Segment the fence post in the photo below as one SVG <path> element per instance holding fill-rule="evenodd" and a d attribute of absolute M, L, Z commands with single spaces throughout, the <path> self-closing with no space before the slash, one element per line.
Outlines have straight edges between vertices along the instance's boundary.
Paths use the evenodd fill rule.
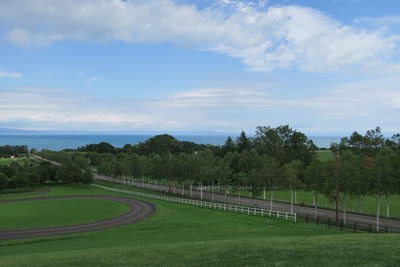
<path fill-rule="evenodd" d="M 370 234 L 371 232 L 371 224 L 369 224 L 368 231 Z"/>
<path fill-rule="evenodd" d="M 328 226 L 330 229 L 331 225 L 331 219 L 332 218 L 328 217 Z"/>
<path fill-rule="evenodd" d="M 309 221 L 309 216 L 307 214 L 305 220 L 307 224 Z"/>
<path fill-rule="evenodd" d="M 342 231 L 344 226 L 343 219 L 341 219 L 340 223 L 340 227 Z"/>
<path fill-rule="evenodd" d="M 354 222 L 354 232 L 357 232 L 357 222 Z"/>
<path fill-rule="evenodd" d="M 317 216 L 316 219 L 316 224 L 319 225 L 319 216 Z"/>
<path fill-rule="evenodd" d="M 385 226 L 385 233 L 388 233 L 388 226 Z"/>

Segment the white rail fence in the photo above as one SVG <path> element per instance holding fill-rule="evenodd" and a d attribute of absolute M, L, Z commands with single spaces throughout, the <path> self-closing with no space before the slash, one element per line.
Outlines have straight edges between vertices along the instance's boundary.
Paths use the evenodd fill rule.
<path fill-rule="evenodd" d="M 256 215 L 266 217 L 274 217 L 279 219 L 292 220 L 295 222 L 297 221 L 297 214 L 295 213 L 278 211 L 252 207 L 234 205 L 215 202 L 203 201 L 190 199 L 180 198 L 154 194 L 143 192 L 127 190 L 112 188 L 100 185 L 94 184 L 90 184 L 93 186 L 107 190 L 116 192 L 123 193 L 156 199 L 177 203 L 187 204 L 205 208 L 215 209 L 225 211 L 241 213 L 251 215 Z"/>

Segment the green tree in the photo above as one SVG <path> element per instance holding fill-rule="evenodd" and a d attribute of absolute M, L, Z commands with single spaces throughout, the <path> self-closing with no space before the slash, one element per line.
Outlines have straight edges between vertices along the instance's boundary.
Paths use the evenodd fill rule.
<path fill-rule="evenodd" d="M 388 205 L 389 196 L 395 191 L 396 185 L 396 180 L 398 177 L 397 164 L 398 160 L 396 154 L 392 150 L 387 148 L 379 151 L 376 157 L 376 160 L 372 162 L 372 168 L 370 168 L 369 176 L 370 192 L 375 196 L 377 204 L 376 221 L 377 227 L 377 231 L 379 231 L 380 223 L 380 215 L 381 197 L 386 196 Z"/>
<path fill-rule="evenodd" d="M 0 191 L 1 191 L 8 188 L 9 184 L 8 183 L 8 178 L 4 173 L 0 172 Z"/>
<path fill-rule="evenodd" d="M 207 182 L 211 180 L 212 176 L 212 170 L 215 164 L 215 158 L 213 152 L 210 150 L 206 150 L 201 152 L 197 153 L 195 157 L 197 161 L 197 169 L 196 173 L 197 181 L 199 184 L 201 192 L 200 191 L 201 197 L 202 200 L 203 198 L 203 186 L 204 182 Z"/>
<path fill-rule="evenodd" d="M 362 167 L 362 162 L 360 157 L 348 150 L 346 150 L 341 152 L 340 157 L 340 171 L 339 173 L 340 195 L 342 203 L 343 216 L 344 224 L 346 221 L 346 206 L 348 198 L 356 192 L 357 181 L 361 179 L 360 177 L 362 172 L 361 165 Z"/>
<path fill-rule="evenodd" d="M 88 184 L 93 183 L 94 180 L 93 175 L 90 169 L 91 168 L 86 168 L 82 174 L 80 179 L 83 184 Z"/>
<path fill-rule="evenodd" d="M 239 152 L 244 152 L 242 151 L 250 150 L 251 148 L 251 139 L 247 137 L 244 131 L 242 131 L 239 136 L 236 140 L 236 146 Z"/>
<path fill-rule="evenodd" d="M 311 190 L 313 193 L 313 204 L 315 208 L 315 212 L 314 214 L 316 219 L 318 213 L 317 208 L 318 210 L 318 197 L 323 191 L 327 185 L 327 180 L 329 179 L 329 175 L 328 164 L 324 163 L 317 159 L 314 159 L 311 163 L 305 170 L 304 180 L 307 189 Z"/>
<path fill-rule="evenodd" d="M 294 160 L 284 165 L 282 169 L 282 175 L 283 181 L 285 185 L 289 186 L 291 195 L 291 207 L 290 209 L 292 213 L 293 211 L 293 205 L 295 201 L 296 203 L 296 189 L 300 183 L 300 181 L 298 178 L 302 164 L 300 160 Z"/>
<path fill-rule="evenodd" d="M 20 172 L 15 173 L 10 179 L 9 182 L 10 187 L 14 189 L 14 190 L 18 188 L 27 188 L 29 185 L 29 181 L 25 173 L 20 171 Z"/>
<path fill-rule="evenodd" d="M 254 142 L 255 147 L 260 155 L 267 155 L 277 159 L 281 166 L 294 160 L 300 160 L 306 167 L 310 163 L 315 155 L 316 147 L 311 140 L 308 139 L 306 135 L 298 131 L 292 129 L 287 125 L 283 125 L 276 128 L 261 126 L 256 127 L 256 135 Z"/>
<path fill-rule="evenodd" d="M 224 144 L 224 145 L 221 146 L 219 150 L 219 155 L 221 156 L 225 156 L 227 153 L 236 151 L 236 145 L 235 143 L 230 136 L 228 136 Z"/>

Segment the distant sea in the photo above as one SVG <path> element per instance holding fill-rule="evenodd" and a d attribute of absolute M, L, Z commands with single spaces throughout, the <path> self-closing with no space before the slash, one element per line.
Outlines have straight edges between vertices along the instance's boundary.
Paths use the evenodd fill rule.
<path fill-rule="evenodd" d="M 44 149 L 48 149 L 56 151 L 69 148 L 73 149 L 90 144 L 99 143 L 104 141 L 109 143 L 116 147 L 121 147 L 127 144 L 136 144 L 144 141 L 153 136 L 154 135 L 0 135 L 0 146 L 7 145 L 27 145 L 29 149 L 35 148 L 39 150 Z M 175 138 L 182 141 L 189 141 L 202 144 L 222 145 L 228 136 L 192 136 L 176 135 Z M 315 136 L 309 138 L 319 147 L 325 147 L 329 148 L 332 142 L 340 142 L 340 137 Z"/>

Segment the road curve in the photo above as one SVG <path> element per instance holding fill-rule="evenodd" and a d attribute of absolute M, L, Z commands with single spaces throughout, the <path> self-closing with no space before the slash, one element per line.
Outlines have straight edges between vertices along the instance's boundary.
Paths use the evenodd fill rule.
<path fill-rule="evenodd" d="M 127 204 L 131 207 L 130 211 L 120 216 L 107 220 L 83 224 L 66 226 L 39 228 L 21 229 L 7 230 L 0 230 L 0 240 L 7 240 L 25 238 L 41 237 L 48 236 L 69 234 L 93 231 L 124 225 L 142 220 L 155 212 L 156 208 L 154 205 L 148 202 L 120 196 L 102 195 L 74 195 L 72 196 L 56 196 L 42 197 L 18 199 L 2 200 L 1 199 L 0 204 L 26 201 L 43 200 L 63 199 L 84 198 L 90 198 L 112 200 Z"/>

